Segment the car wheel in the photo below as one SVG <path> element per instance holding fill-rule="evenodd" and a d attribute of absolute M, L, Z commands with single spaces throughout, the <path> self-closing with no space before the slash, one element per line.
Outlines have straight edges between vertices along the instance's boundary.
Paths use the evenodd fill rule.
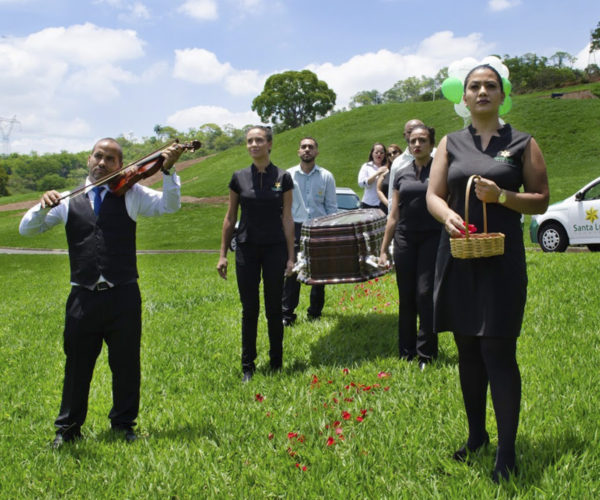
<path fill-rule="evenodd" d="M 551 222 L 544 225 L 539 232 L 538 241 L 541 247 L 544 252 L 564 252 L 568 245 L 568 240 L 567 235 L 563 227 L 559 223 Z"/>
<path fill-rule="evenodd" d="M 588 244 L 587 246 L 590 251 L 592 252 L 596 252 L 600 251 L 600 244 Z"/>

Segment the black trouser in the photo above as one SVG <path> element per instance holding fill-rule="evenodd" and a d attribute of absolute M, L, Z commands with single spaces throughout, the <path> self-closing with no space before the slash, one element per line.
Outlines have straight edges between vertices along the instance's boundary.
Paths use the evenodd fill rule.
<path fill-rule="evenodd" d="M 439 243 L 440 231 L 412 231 L 400 232 L 396 231 L 394 241 L 394 259 L 399 297 L 398 337 L 399 341 L 399 354 L 401 358 L 411 359 L 418 355 L 420 360 L 428 361 L 438 357 L 438 337 L 433 331 L 433 286 L 437 248 Z M 417 332 L 417 314 L 419 318 L 419 327 Z"/>
<path fill-rule="evenodd" d="M 242 305 L 242 371 L 255 371 L 257 329 L 259 310 L 259 286 L 262 273 L 265 308 L 270 346 L 270 363 L 272 368 L 279 368 L 282 364 L 282 354 L 283 330 L 281 305 L 284 275 L 287 258 L 287 249 L 285 243 L 266 245 L 259 245 L 248 243 L 239 243 L 236 250 L 236 274 L 240 298 Z"/>
<path fill-rule="evenodd" d="M 283 318 L 293 322 L 296 318 L 295 310 L 299 302 L 301 285 L 296 275 L 285 278 L 282 301 L 282 306 Z M 325 298 L 325 285 L 312 285 L 310 295 L 310 305 L 308 309 L 308 315 L 313 318 L 317 318 L 321 316 L 322 310 L 324 306 Z M 296 258 L 300 249 L 300 240 L 302 223 L 295 223 L 295 242 L 294 249 Z"/>
<path fill-rule="evenodd" d="M 466 336 L 455 334 L 454 338 L 458 349 L 460 381 L 469 429 L 468 447 L 474 448 L 481 444 L 488 435 L 485 428 L 486 418 L 486 403 L 488 380 L 490 385 L 492 400 L 496 417 L 498 436 L 497 462 L 514 462 L 515 444 L 519 419 L 521 392 L 521 379 L 516 357 L 517 338 L 481 337 Z"/>
<path fill-rule="evenodd" d="M 89 389 L 96 360 L 105 341 L 108 347 L 108 359 L 112 374 L 113 405 L 109 415 L 112 427 L 118 428 L 134 426 L 138 414 L 140 397 L 141 298 L 138 284 L 135 282 L 102 291 L 91 291 L 81 286 L 73 286 L 67 301 L 64 335 L 64 351 L 66 355 L 65 373 L 61 406 L 55 425 L 60 432 L 78 434 L 87 414 Z"/>

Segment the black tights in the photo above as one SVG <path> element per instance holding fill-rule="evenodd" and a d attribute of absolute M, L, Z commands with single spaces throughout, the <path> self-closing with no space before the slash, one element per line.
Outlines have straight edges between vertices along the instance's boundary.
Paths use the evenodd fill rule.
<path fill-rule="evenodd" d="M 498 442 L 498 449 L 496 461 L 496 469 L 514 468 L 515 452 L 515 444 L 519 418 L 521 391 L 521 379 L 516 357 L 516 338 L 506 338 L 474 337 L 455 334 L 454 338 L 458 349 L 460 380 L 469 428 L 468 448 L 476 449 L 489 439 L 485 428 L 487 387 L 489 382 L 497 422 Z"/>

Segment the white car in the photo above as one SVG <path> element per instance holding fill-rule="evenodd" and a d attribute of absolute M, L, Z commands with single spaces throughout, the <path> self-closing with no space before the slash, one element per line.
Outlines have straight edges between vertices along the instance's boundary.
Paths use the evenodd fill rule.
<path fill-rule="evenodd" d="M 361 204 L 359 196 L 351 188 L 345 187 L 336 187 L 336 196 L 338 208 L 338 211 L 350 210 L 359 209 Z"/>
<path fill-rule="evenodd" d="M 585 186 L 573 195 L 564 200 L 549 206 L 545 214 L 532 216 L 530 227 L 530 235 L 532 243 L 538 243 L 544 252 L 564 252 L 569 245 L 587 245 L 590 251 L 600 251 L 600 177 Z"/>

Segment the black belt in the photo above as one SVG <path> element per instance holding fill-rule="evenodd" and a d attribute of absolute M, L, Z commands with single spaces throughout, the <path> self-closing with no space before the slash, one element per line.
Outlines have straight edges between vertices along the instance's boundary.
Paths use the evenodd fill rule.
<path fill-rule="evenodd" d="M 105 291 L 111 289 L 109 288 L 113 288 L 106 282 L 99 282 L 93 287 L 92 291 Z"/>

